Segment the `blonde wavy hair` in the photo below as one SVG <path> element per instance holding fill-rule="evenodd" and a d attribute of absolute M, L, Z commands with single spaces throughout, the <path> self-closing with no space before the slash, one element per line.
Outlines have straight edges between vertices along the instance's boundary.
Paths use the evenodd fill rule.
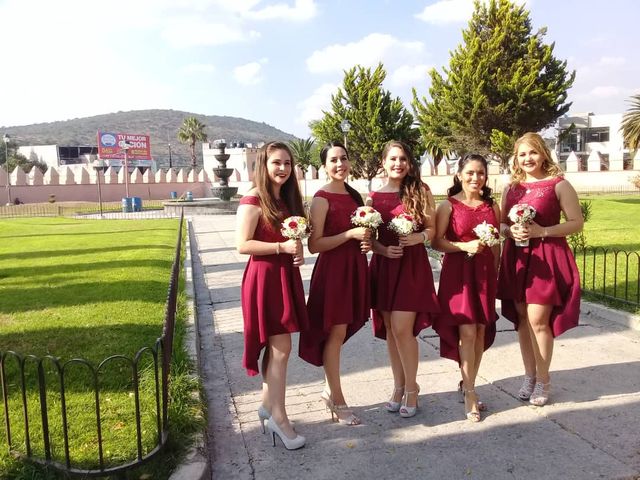
<path fill-rule="evenodd" d="M 428 193 L 429 189 L 428 185 L 421 180 L 420 170 L 420 166 L 414 157 L 410 148 L 402 142 L 393 140 L 387 143 L 382 151 L 381 158 L 383 164 L 391 149 L 397 147 L 401 149 L 409 162 L 409 171 L 403 179 L 400 187 L 399 194 L 404 208 L 406 212 L 414 217 L 422 226 L 426 226 L 434 212 L 435 205 L 430 204 Z"/>
<path fill-rule="evenodd" d="M 564 174 L 562 170 L 551 158 L 551 153 L 543 138 L 538 133 L 532 132 L 527 132 L 515 141 L 514 145 L 512 167 L 512 173 L 511 178 L 513 185 L 522 182 L 526 177 L 525 173 L 519 166 L 517 157 L 519 148 L 522 144 L 528 145 L 537 151 L 543 158 L 542 170 L 550 176 L 558 177 Z"/>

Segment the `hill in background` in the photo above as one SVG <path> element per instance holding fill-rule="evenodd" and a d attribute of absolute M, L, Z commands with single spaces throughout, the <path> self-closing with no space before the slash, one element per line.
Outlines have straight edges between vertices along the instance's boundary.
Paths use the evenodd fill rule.
<path fill-rule="evenodd" d="M 113 113 L 71 120 L 3 128 L 3 132 L 11 136 L 18 145 L 97 145 L 97 130 L 150 135 L 152 155 L 159 165 L 168 166 L 168 143 L 171 143 L 172 162 L 173 166 L 190 165 L 190 155 L 188 146 L 177 141 L 177 133 L 185 118 L 194 116 L 206 126 L 206 133 L 210 142 L 217 139 L 225 139 L 227 143 L 240 141 L 253 144 L 274 140 L 289 141 L 297 138 L 262 122 L 257 122 L 236 117 L 220 116 L 209 116 L 174 110 L 153 109 Z M 202 149 L 198 143 L 196 150 L 200 165 L 202 161 Z"/>

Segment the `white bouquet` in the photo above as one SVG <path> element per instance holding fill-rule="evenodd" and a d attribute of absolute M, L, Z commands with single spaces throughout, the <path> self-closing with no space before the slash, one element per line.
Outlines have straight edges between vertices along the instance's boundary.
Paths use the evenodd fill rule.
<path fill-rule="evenodd" d="M 511 221 L 516 224 L 522 225 L 530 223 L 534 218 L 536 214 L 535 208 L 525 203 L 514 205 L 510 210 L 508 216 Z M 529 245 L 529 239 L 522 241 L 515 241 L 516 246 L 524 247 Z"/>

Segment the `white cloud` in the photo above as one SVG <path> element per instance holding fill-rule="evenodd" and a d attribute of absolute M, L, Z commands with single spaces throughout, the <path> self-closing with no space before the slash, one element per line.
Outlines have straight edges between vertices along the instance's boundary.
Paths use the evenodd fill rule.
<path fill-rule="evenodd" d="M 615 97 L 622 93 L 620 88 L 615 86 L 597 86 L 590 90 L 589 95 L 602 98 Z"/>
<path fill-rule="evenodd" d="M 387 58 L 401 61 L 405 58 L 413 58 L 424 51 L 424 44 L 420 42 L 403 42 L 388 34 L 373 33 L 358 41 L 345 44 L 335 44 L 316 51 L 306 60 L 308 70 L 313 73 L 321 73 L 338 72 L 351 68 L 357 64 L 367 67 L 375 66 L 379 61 L 384 63 Z"/>
<path fill-rule="evenodd" d="M 472 16 L 474 9 L 474 0 L 441 0 L 425 7 L 422 12 L 414 15 L 417 18 L 431 24 L 442 25 L 467 22 Z M 533 0 L 515 0 L 515 4 L 521 4 L 526 6 L 530 9 Z M 486 5 L 487 0 L 479 0 Z"/>
<path fill-rule="evenodd" d="M 435 24 L 445 24 L 467 22 L 471 17 L 474 9 L 473 0 L 441 0 L 433 4 L 426 6 L 421 13 L 415 15 L 415 17 L 428 23 Z"/>
<path fill-rule="evenodd" d="M 237 82 L 243 85 L 254 85 L 258 84 L 263 80 L 262 71 L 262 66 L 268 63 L 268 59 L 264 58 L 258 61 L 238 66 L 233 69 L 233 75 Z"/>
<path fill-rule="evenodd" d="M 181 72 L 185 74 L 211 73 L 215 71 L 215 66 L 212 64 L 206 64 L 197 63 L 185 65 L 181 68 Z"/>
<path fill-rule="evenodd" d="M 326 111 L 330 109 L 331 103 L 331 96 L 337 92 L 338 85 L 330 83 L 325 83 L 319 87 L 307 98 L 297 104 L 297 108 L 302 111 L 296 120 L 296 123 L 306 125 L 311 121 L 320 119 L 323 115 L 322 110 Z"/>
<path fill-rule="evenodd" d="M 277 3 L 260 7 L 261 0 L 214 0 L 214 4 L 225 10 L 233 13 L 238 16 L 253 20 L 274 20 L 297 21 L 303 21 L 311 19 L 315 17 L 317 13 L 317 8 L 315 0 L 295 0 L 294 5 L 290 6 L 284 3 Z"/>
<path fill-rule="evenodd" d="M 626 62 L 626 58 L 622 57 L 612 57 L 606 56 L 600 58 L 599 63 L 600 66 L 621 66 L 625 64 Z"/>
<path fill-rule="evenodd" d="M 317 13 L 317 8 L 313 0 L 296 0 L 293 7 L 283 4 L 278 4 L 266 6 L 259 10 L 249 10 L 244 13 L 245 17 L 256 20 L 275 20 L 279 19 L 291 21 L 304 21 L 315 17 Z"/>
<path fill-rule="evenodd" d="M 195 16 L 185 16 L 179 18 L 173 19 L 162 32 L 162 36 L 173 48 L 185 48 L 195 46 L 213 46 L 246 41 L 260 36 L 258 32 L 251 30 L 247 30 L 241 26 L 221 23 L 209 23 Z"/>
<path fill-rule="evenodd" d="M 391 85 L 397 87 L 421 85 L 426 81 L 430 82 L 430 78 L 427 73 L 433 68 L 431 65 L 421 64 L 419 65 L 403 65 L 394 70 L 391 74 L 389 78 Z"/>

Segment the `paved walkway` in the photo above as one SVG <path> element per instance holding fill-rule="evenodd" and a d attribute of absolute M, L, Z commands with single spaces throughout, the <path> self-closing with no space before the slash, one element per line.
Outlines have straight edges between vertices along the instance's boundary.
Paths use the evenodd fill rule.
<path fill-rule="evenodd" d="M 256 412 L 260 402 L 260 377 L 248 377 L 240 365 L 243 347 L 240 285 L 247 256 L 238 255 L 234 247 L 234 216 L 194 216 L 191 240 L 201 346 L 201 369 L 209 406 L 209 452 L 214 479 L 259 479 L 468 479 L 635 479 L 640 478 L 640 333 L 593 314 L 583 315 L 580 326 L 557 339 L 552 367 L 553 403 L 540 409 L 518 400 L 515 394 L 522 380 L 522 367 L 516 337 L 509 322 L 501 319 L 495 344 L 484 356 L 476 391 L 490 408 L 479 425 L 465 420 L 456 390 L 459 374 L 455 362 L 439 358 L 438 341 L 432 330 L 424 330 L 420 337 L 420 362 L 417 380 L 421 386 L 419 414 L 408 420 L 385 411 L 383 405 L 393 390 L 385 343 L 373 337 L 369 324 L 348 342 L 343 350 L 343 385 L 346 397 L 364 421 L 362 426 L 348 427 L 333 423 L 318 398 L 322 388 L 323 371 L 306 363 L 293 354 L 289 362 L 287 408 L 297 430 L 308 438 L 305 449 L 287 452 L 279 442 L 273 449 L 269 436 L 262 434 Z M 307 289 L 314 258 L 309 257 L 301 272 Z"/>

